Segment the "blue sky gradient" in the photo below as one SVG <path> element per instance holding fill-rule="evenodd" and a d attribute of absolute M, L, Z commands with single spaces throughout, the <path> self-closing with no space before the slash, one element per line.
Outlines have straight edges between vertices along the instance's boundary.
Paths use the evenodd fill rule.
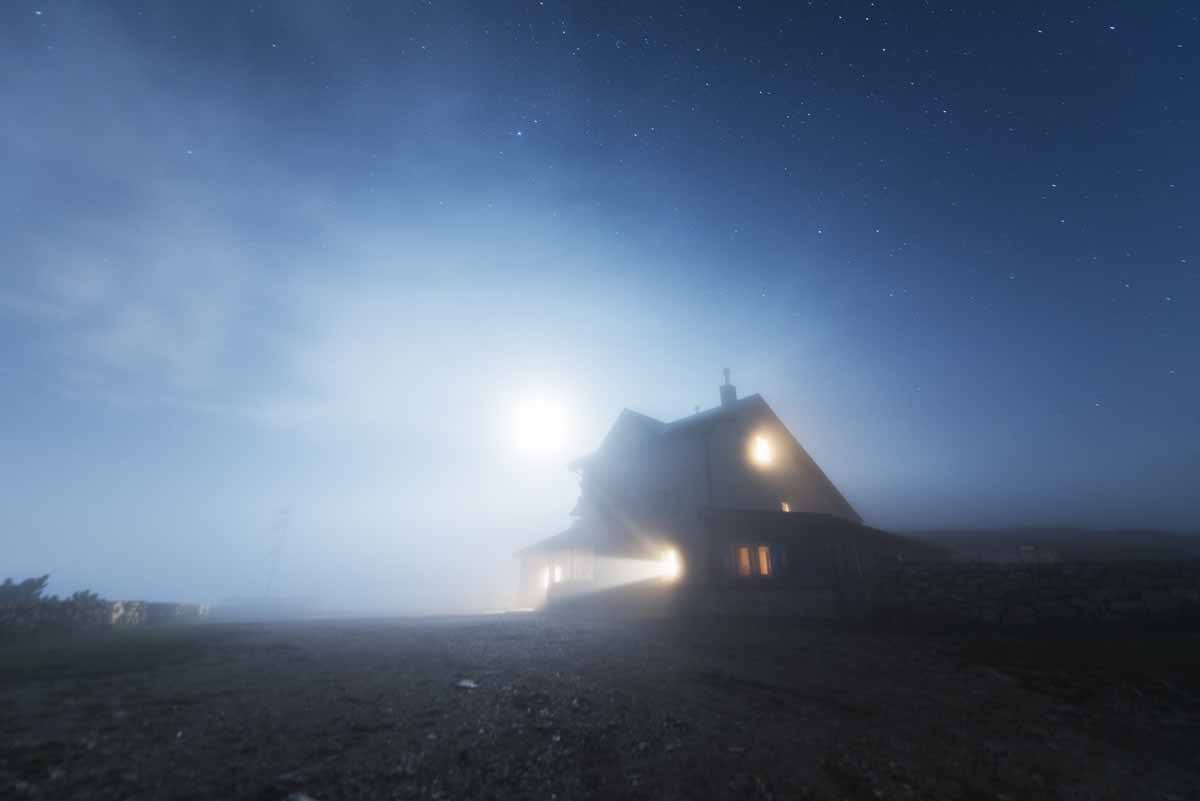
<path fill-rule="evenodd" d="M 286 590 L 334 606 L 418 611 L 501 606 L 513 587 L 512 550 L 565 527 L 576 490 L 565 461 L 593 447 L 623 405 L 669 420 L 715 402 L 721 367 L 730 366 L 743 393 L 761 392 L 869 522 L 887 528 L 1061 524 L 1200 529 L 1200 294 L 1197 15 L 1181 6 L 1118 3 L 892 7 L 871 4 L 577 4 L 539 3 L 178 4 L 15 2 L 0 8 L 0 413 L 0 524 L 6 576 L 52 572 L 60 592 L 87 586 L 113 596 L 212 600 Z M 530 460 L 511 443 L 511 408 L 531 394 L 559 399 L 572 421 L 562 453 Z"/>

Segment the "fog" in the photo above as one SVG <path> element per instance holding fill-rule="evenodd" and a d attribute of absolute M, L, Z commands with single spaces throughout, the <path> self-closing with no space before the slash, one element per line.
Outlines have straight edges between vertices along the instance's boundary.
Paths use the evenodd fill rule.
<path fill-rule="evenodd" d="M 632 136 L 585 148 L 583 131 L 629 108 L 600 82 L 515 58 L 513 45 L 493 44 L 475 56 L 445 56 L 457 34 L 449 15 L 432 12 L 391 36 L 309 5 L 270 13 L 278 44 L 242 41 L 233 10 L 221 9 L 208 24 L 179 12 L 60 3 L 37 14 L 22 4 L 0 12 L 0 243 L 0 444 L 0 575 L 52 575 L 52 592 L 89 588 L 109 597 L 208 602 L 259 596 L 301 598 L 327 611 L 407 613 L 503 609 L 513 603 L 516 549 L 566 528 L 578 488 L 566 462 L 593 449 L 624 405 L 669 420 L 715 404 L 721 367 L 730 366 L 742 393 L 761 392 L 869 523 L 889 528 L 1035 523 L 1200 527 L 1190 487 L 1200 463 L 1179 432 L 1197 432 L 1181 401 L 1197 386 L 1136 396 L 1103 381 L 1107 367 L 1083 356 L 1100 323 L 1088 318 L 1052 329 L 1044 308 L 992 310 L 1001 323 L 960 335 L 964 320 L 949 302 L 895 309 L 870 257 L 764 218 L 747 178 L 705 168 L 703 154 L 667 160 L 633 151 Z M 565 410 L 565 441 L 549 452 L 529 453 L 514 436 L 514 409 L 528 398 L 548 398 Z M 832 201 L 809 215 L 831 227 L 856 213 Z M 910 277 L 888 282 L 933 294 L 958 290 Z M 929 230 L 921 254 L 942 258 Z M 1051 361 L 1041 335 L 1059 344 Z M 493 23 L 461 11 L 482 29 Z"/>

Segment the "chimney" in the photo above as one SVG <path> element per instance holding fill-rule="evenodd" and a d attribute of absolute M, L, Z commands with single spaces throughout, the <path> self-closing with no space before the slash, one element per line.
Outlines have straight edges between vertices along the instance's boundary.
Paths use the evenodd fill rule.
<path fill-rule="evenodd" d="M 720 388 L 721 408 L 729 408 L 736 404 L 737 398 L 736 387 L 730 383 L 730 372 L 729 368 L 724 368 L 724 373 L 725 383 Z"/>

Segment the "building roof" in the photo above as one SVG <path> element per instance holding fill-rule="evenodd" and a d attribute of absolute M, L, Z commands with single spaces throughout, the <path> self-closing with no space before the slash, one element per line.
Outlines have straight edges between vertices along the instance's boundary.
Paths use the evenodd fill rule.
<path fill-rule="evenodd" d="M 602 541 L 604 535 L 601 531 L 583 521 L 578 521 L 574 525 L 559 533 L 523 548 L 515 552 L 518 556 L 537 551 L 546 551 L 567 550 L 584 547 L 594 547 Z"/>
<path fill-rule="evenodd" d="M 746 417 L 770 417 L 786 432 L 798 456 L 799 462 L 828 497 L 829 503 L 825 506 L 851 521 L 861 523 L 861 517 L 803 446 L 786 427 L 762 397 L 756 393 L 741 398 L 727 399 L 727 403 L 669 422 L 663 422 L 627 408 L 623 410 L 597 450 L 570 463 L 570 470 L 581 471 L 593 463 L 615 443 L 628 442 L 653 443 L 693 438 L 702 439 L 710 434 L 715 426 L 724 422 L 735 422 Z M 571 515 L 582 515 L 585 509 L 578 503 Z"/>
<path fill-rule="evenodd" d="M 582 519 L 576 521 L 570 528 L 517 551 L 514 555 L 521 556 L 529 553 L 561 551 L 590 548 L 597 554 L 630 557 L 641 555 L 649 557 L 658 551 L 652 542 L 613 520 L 597 523 Z"/>
<path fill-rule="evenodd" d="M 885 554 L 913 561 L 940 561 L 949 557 L 948 549 L 857 523 L 831 514 L 777 511 L 753 509 L 727 509 L 709 508 L 702 511 L 706 527 L 711 535 L 727 540 L 810 540 L 830 536 L 851 547 L 860 548 L 876 557 Z"/>
<path fill-rule="evenodd" d="M 737 399 L 731 406 L 718 406 L 669 422 L 664 422 L 627 408 L 623 408 L 612 429 L 622 426 L 636 426 L 652 436 L 688 436 L 705 434 L 710 426 L 722 421 L 738 417 L 741 413 L 759 405 L 766 406 L 765 402 L 758 393 Z M 577 470 L 586 465 L 597 453 L 593 452 L 577 458 L 568 464 L 570 469 Z"/>
<path fill-rule="evenodd" d="M 878 560 L 881 555 L 915 561 L 938 561 L 948 558 L 948 549 L 853 522 L 831 514 L 777 511 L 754 509 L 707 508 L 702 510 L 703 522 L 710 535 L 725 541 L 772 541 L 819 542 L 828 537 L 862 552 L 863 557 Z M 632 530 L 612 520 L 597 524 L 580 519 L 568 529 L 516 552 L 517 556 L 538 552 L 552 552 L 589 548 L 599 555 L 653 558 L 662 544 L 636 535 Z"/>
<path fill-rule="evenodd" d="M 811 512 L 788 512 L 760 509 L 716 508 L 709 507 L 700 512 L 711 531 L 753 534 L 758 535 L 775 532 L 786 535 L 796 535 L 815 531 L 828 532 L 835 531 L 868 530 L 890 537 L 897 536 L 832 514 Z"/>
<path fill-rule="evenodd" d="M 729 406 L 719 406 L 687 416 L 671 422 L 663 424 L 662 433 L 673 435 L 701 434 L 711 425 L 724 420 L 737 417 L 741 413 L 753 406 L 765 403 L 759 394 L 753 394 L 739 399 Z"/>

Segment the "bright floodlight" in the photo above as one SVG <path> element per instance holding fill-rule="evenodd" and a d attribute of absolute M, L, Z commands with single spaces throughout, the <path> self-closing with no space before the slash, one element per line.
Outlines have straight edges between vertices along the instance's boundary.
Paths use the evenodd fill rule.
<path fill-rule="evenodd" d="M 533 455 L 547 455 L 557 452 L 564 443 L 566 432 L 566 414 L 561 405 L 541 398 L 522 401 L 515 409 L 513 419 L 515 444 L 522 452 Z"/>
<path fill-rule="evenodd" d="M 770 442 L 766 437 L 757 434 L 754 438 L 751 450 L 751 458 L 754 463 L 760 466 L 765 466 L 770 465 L 773 459 L 773 454 Z"/>
<path fill-rule="evenodd" d="M 678 579 L 681 574 L 681 564 L 678 552 L 673 549 L 665 550 L 659 560 L 659 575 L 664 578 L 671 580 Z"/>

